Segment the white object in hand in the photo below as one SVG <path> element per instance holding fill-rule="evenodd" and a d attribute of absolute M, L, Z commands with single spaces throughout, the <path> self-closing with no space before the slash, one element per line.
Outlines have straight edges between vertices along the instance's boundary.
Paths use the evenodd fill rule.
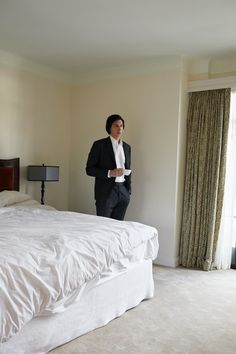
<path fill-rule="evenodd" d="M 125 169 L 124 171 L 124 175 L 127 176 L 129 176 L 131 172 L 131 170 L 129 169 Z"/>

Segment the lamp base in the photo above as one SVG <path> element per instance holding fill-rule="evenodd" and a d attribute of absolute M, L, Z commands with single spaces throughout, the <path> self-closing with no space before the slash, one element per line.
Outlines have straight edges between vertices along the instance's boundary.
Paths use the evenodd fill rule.
<path fill-rule="evenodd" d="M 41 183 L 41 205 L 44 205 L 44 199 L 45 187 L 45 183 L 43 180 Z"/>

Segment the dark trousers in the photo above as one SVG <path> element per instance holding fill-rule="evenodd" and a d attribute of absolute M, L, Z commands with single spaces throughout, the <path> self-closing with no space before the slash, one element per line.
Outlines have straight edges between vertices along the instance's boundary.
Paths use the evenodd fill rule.
<path fill-rule="evenodd" d="M 98 200 L 96 200 L 96 207 L 97 215 L 100 216 L 108 217 L 119 220 L 124 220 L 124 218 L 130 199 L 130 195 L 128 191 L 123 183 L 115 183 L 114 187 L 112 188 L 111 192 L 107 198 L 102 198 Z"/>

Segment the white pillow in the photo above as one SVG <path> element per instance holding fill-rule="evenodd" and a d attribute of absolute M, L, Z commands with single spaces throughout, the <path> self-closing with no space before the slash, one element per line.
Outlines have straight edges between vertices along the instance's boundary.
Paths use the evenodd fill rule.
<path fill-rule="evenodd" d="M 16 191 L 9 191 L 5 190 L 1 192 L 0 193 L 0 207 L 6 207 L 12 205 L 16 203 L 22 202 L 28 200 L 32 199 L 31 198 L 28 194 L 26 194 Z"/>

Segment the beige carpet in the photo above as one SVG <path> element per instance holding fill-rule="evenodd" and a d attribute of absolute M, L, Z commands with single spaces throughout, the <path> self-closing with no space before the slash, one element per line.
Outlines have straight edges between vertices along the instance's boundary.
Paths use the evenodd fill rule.
<path fill-rule="evenodd" d="M 127 312 L 119 318 L 112 321 L 108 324 L 50 352 L 50 354 L 152 354 L 162 353 L 167 354 L 177 353 L 186 354 L 236 354 L 236 270 L 206 272 L 181 268 L 176 269 L 154 266 L 154 275 L 156 291 L 153 299 L 143 302 L 137 307 Z"/>

